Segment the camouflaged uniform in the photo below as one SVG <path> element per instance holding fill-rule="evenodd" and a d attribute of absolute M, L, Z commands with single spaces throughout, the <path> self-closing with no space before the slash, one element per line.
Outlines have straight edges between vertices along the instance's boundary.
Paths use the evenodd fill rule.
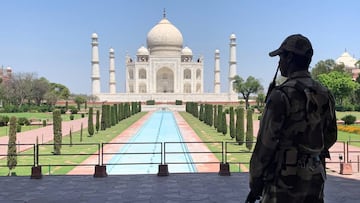
<path fill-rule="evenodd" d="M 337 132 L 336 119 L 334 107 L 334 99 L 329 91 L 317 82 L 312 79 L 308 71 L 299 71 L 290 73 L 286 82 L 273 89 L 266 103 L 266 107 L 261 121 L 256 144 L 250 163 L 250 189 L 257 195 L 262 197 L 262 203 L 273 202 L 323 202 L 323 190 L 325 178 L 324 159 L 329 156 L 328 149 L 336 142 L 337 136 Z"/>

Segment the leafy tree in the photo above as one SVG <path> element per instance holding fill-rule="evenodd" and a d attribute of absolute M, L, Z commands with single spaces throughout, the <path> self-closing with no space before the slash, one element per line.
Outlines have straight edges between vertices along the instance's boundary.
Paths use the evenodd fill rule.
<path fill-rule="evenodd" d="M 82 95 L 79 95 L 75 97 L 74 100 L 74 101 L 77 105 L 77 109 L 80 110 L 80 107 L 82 103 L 83 105 L 86 101 L 86 97 Z"/>
<path fill-rule="evenodd" d="M 253 124 L 252 115 L 253 113 L 251 109 L 247 109 L 247 121 L 246 138 L 246 148 L 250 151 L 252 149 L 253 143 L 253 138 L 254 140 L 253 133 Z"/>
<path fill-rule="evenodd" d="M 237 109 L 236 114 L 237 112 L 236 127 L 236 143 L 237 141 L 239 145 L 242 145 L 244 142 L 244 137 L 245 133 L 244 126 L 244 109 L 241 107 Z"/>
<path fill-rule="evenodd" d="M 230 133 L 230 137 L 233 139 L 236 135 L 236 130 L 234 124 L 234 107 L 231 106 L 229 110 L 230 112 L 230 118 L 229 125 Z"/>
<path fill-rule="evenodd" d="M 262 85 L 261 85 L 259 80 L 251 76 L 249 76 L 245 81 L 239 76 L 237 75 L 234 77 L 233 88 L 237 93 L 241 93 L 245 101 L 246 107 L 247 109 L 249 106 L 249 99 L 251 94 L 253 93 L 257 93 L 263 89 Z"/>
<path fill-rule="evenodd" d="M 70 90 L 65 86 L 61 84 L 55 83 L 50 83 L 50 92 L 54 94 L 55 95 L 57 99 L 62 99 L 67 100 L 69 98 L 70 94 Z"/>
<path fill-rule="evenodd" d="M 62 135 L 62 128 L 61 113 L 59 109 L 55 109 L 53 112 L 53 125 L 54 143 L 54 154 L 57 155 L 61 154 Z"/>
<path fill-rule="evenodd" d="M 89 108 L 88 123 L 88 130 L 89 136 L 93 136 L 94 135 L 94 131 L 93 118 L 93 107 L 91 107 Z"/>
<path fill-rule="evenodd" d="M 338 104 L 343 105 L 343 99 L 347 97 L 357 89 L 359 88 L 359 84 L 355 82 L 352 80 L 352 76 L 348 73 L 344 72 L 333 71 L 327 74 L 322 74 L 318 75 L 318 80 L 332 92 L 336 100 L 337 105 Z"/>
<path fill-rule="evenodd" d="M 5 83 L 4 84 L 4 90 L 6 93 L 4 96 L 7 101 L 12 104 L 18 107 L 19 108 L 25 103 L 26 99 L 30 99 L 31 95 L 32 86 L 33 86 L 32 82 L 34 78 L 34 73 L 15 73 L 17 74 L 13 74 L 11 78 Z"/>
<path fill-rule="evenodd" d="M 12 116 L 10 119 L 9 139 L 8 142 L 7 161 L 7 165 L 9 169 L 9 175 L 11 175 L 11 170 L 15 168 L 17 164 L 17 159 L 16 140 L 16 134 L 17 128 L 16 130 L 17 122 L 16 117 Z"/>
<path fill-rule="evenodd" d="M 318 76 L 322 74 L 326 74 L 331 72 L 332 71 L 345 72 L 344 65 L 345 64 L 336 64 L 336 62 L 332 59 L 328 59 L 324 61 L 323 60 L 319 61 L 314 67 L 314 68 L 311 69 L 311 73 L 312 77 L 316 80 L 318 80 Z"/>
<path fill-rule="evenodd" d="M 50 88 L 50 84 L 48 80 L 46 78 L 42 77 L 39 79 L 37 79 L 33 80 L 33 87 L 31 93 L 31 98 L 33 98 L 37 106 L 38 104 L 38 107 L 45 98 L 46 93 L 49 92 Z"/>

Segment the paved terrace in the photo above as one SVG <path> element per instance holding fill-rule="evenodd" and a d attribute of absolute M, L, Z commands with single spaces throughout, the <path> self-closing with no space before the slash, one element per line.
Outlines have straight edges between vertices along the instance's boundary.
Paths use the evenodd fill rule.
<path fill-rule="evenodd" d="M 244 202 L 248 191 L 248 173 L 232 173 L 231 176 L 220 176 L 216 173 L 193 173 L 189 174 L 170 174 L 169 176 L 159 177 L 156 175 L 124 175 L 110 176 L 103 178 L 94 178 L 91 176 L 46 176 L 41 179 L 31 179 L 28 177 L 0 177 L 0 203 L 11 203 L 100 203 L 131 203 L 220 203 L 235 203 Z M 360 198 L 359 187 L 360 182 L 357 180 L 329 175 L 325 188 L 325 203 L 351 203 L 358 202 Z"/>

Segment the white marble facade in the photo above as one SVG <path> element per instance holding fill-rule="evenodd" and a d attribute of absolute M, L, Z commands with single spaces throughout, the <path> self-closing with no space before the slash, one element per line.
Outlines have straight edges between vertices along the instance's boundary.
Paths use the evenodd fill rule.
<path fill-rule="evenodd" d="M 214 93 L 204 93 L 204 65 L 202 57 L 194 57 L 192 51 L 189 47 L 183 46 L 183 38 L 181 32 L 168 20 L 164 14 L 163 18 L 147 33 L 147 47 L 141 46 L 137 51 L 136 58 L 126 57 L 126 93 L 120 93 L 116 92 L 114 49 L 110 49 L 110 71 L 109 93 L 103 93 L 100 89 L 99 61 L 98 52 L 98 41 L 96 32 L 92 34 L 92 94 L 98 97 L 100 101 L 122 102 L 129 101 L 140 101 L 153 100 L 163 102 L 171 102 L 176 100 L 189 101 L 200 101 L 233 102 L 238 100 L 236 93 L 229 88 L 229 93 L 220 93 L 220 83 L 219 50 L 215 50 L 215 64 Z M 236 37 L 231 33 L 230 40 L 229 86 L 232 83 L 231 79 L 236 73 Z"/>

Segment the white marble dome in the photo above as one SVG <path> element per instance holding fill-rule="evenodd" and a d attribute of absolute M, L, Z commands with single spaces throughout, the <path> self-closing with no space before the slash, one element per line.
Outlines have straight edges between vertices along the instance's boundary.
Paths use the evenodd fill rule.
<path fill-rule="evenodd" d="M 183 48 L 181 52 L 182 55 L 192 55 L 193 54 L 191 49 L 190 48 L 186 46 L 186 47 Z"/>
<path fill-rule="evenodd" d="M 97 33 L 92 33 L 92 38 L 98 38 L 98 37 Z"/>
<path fill-rule="evenodd" d="M 181 33 L 170 21 L 165 18 L 164 18 L 148 32 L 147 37 L 147 46 L 148 48 L 152 54 L 158 51 L 175 51 L 180 52 L 182 48 L 183 44 L 183 38 Z"/>
<path fill-rule="evenodd" d="M 338 58 L 337 58 L 335 62 L 338 64 L 344 64 L 346 68 L 355 68 L 355 63 L 356 65 L 357 60 L 353 57 L 346 51 Z"/>
<path fill-rule="evenodd" d="M 148 49 L 143 46 L 141 46 L 137 51 L 137 55 L 149 55 L 149 53 Z"/>

